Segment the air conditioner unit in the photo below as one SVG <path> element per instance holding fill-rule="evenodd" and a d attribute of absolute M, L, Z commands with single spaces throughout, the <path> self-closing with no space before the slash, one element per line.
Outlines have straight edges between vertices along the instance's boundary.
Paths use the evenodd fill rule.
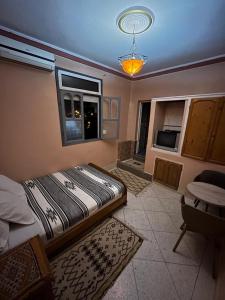
<path fill-rule="evenodd" d="M 0 57 L 14 61 L 16 61 L 40 68 L 49 71 L 53 71 L 55 67 L 55 58 L 53 54 L 43 50 L 37 48 L 15 40 L 2 36 L 0 36 Z"/>

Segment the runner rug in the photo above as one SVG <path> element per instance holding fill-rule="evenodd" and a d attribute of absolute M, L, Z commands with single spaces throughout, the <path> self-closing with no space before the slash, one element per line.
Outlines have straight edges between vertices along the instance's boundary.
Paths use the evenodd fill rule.
<path fill-rule="evenodd" d="M 151 183 L 150 181 L 146 180 L 135 175 L 127 171 L 123 170 L 119 168 L 116 168 L 110 171 L 113 175 L 114 175 L 120 178 L 126 186 L 128 190 L 132 193 L 136 195 L 140 193 L 143 189 Z"/>
<path fill-rule="evenodd" d="M 61 253 L 51 262 L 51 266 L 54 277 L 53 290 L 56 299 L 71 299 L 75 300 L 94 299 L 100 299 L 112 285 L 118 276 L 128 263 L 141 245 L 143 240 L 130 228 L 116 219 L 112 218 L 108 218 L 84 237 L 68 249 Z"/>

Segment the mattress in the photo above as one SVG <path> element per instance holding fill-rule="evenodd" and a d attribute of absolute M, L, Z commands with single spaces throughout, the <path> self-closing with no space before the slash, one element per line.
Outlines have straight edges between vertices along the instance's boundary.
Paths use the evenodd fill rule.
<path fill-rule="evenodd" d="M 40 235 L 45 243 L 61 234 L 69 227 L 79 222 L 106 204 L 110 201 L 120 198 L 124 190 L 123 184 L 110 176 L 88 165 L 82 165 L 34 179 L 28 180 L 22 183 L 27 195 L 27 200 L 37 221 L 35 224 L 27 226 L 17 226 L 11 230 L 10 243 L 10 247 L 14 240 L 20 239 L 27 235 L 27 239 L 36 234 Z"/>

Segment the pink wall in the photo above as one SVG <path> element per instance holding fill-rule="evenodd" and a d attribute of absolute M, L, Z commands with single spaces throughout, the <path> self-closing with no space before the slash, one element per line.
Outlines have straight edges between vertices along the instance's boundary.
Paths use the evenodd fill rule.
<path fill-rule="evenodd" d="M 1 84 L 0 95 L 1 106 L 0 113 L 0 135 L 1 139 L 0 156 L 0 172 L 18 180 L 46 174 L 79 163 L 87 163 L 91 161 L 103 166 L 116 162 L 117 154 L 117 142 L 96 141 L 88 143 L 62 147 L 56 90 L 54 74 L 39 70 L 23 65 L 0 61 L 0 80 Z M 154 97 L 219 92 L 225 92 L 225 63 L 218 64 L 132 82 L 108 73 L 61 57 L 57 57 L 57 65 L 72 70 L 103 79 L 103 96 L 121 96 L 122 101 L 121 106 L 120 140 L 134 139 L 137 113 L 137 101 Z M 184 170 L 181 181 L 181 187 L 191 180 L 196 173 L 205 168 L 224 170 L 225 168 L 217 165 L 208 164 L 182 157 L 176 157 L 170 154 L 156 153 L 152 150 L 149 142 L 147 151 L 145 171 L 153 173 L 155 156 L 178 161 L 184 164 Z M 150 121 L 150 133 L 153 125 Z"/>
<path fill-rule="evenodd" d="M 141 80 L 133 81 L 131 87 L 131 99 L 129 109 L 129 118 L 127 130 L 127 139 L 135 139 L 135 132 L 137 113 L 137 104 L 138 100 L 149 100 L 154 97 L 162 97 L 190 95 L 208 93 L 225 92 L 225 62 L 215 64 L 179 72 L 154 77 Z"/>
<path fill-rule="evenodd" d="M 132 89 L 129 111 L 129 117 L 127 131 L 127 138 L 133 140 L 135 139 L 135 133 L 137 116 L 138 100 L 149 100 L 155 97 L 181 96 L 188 95 L 214 93 L 225 93 L 225 62 L 180 72 L 149 78 L 132 82 L 131 91 Z M 149 132 L 147 150 L 146 154 L 145 169 L 146 172 L 153 174 L 155 158 L 158 157 L 162 158 L 183 164 L 183 170 L 180 183 L 180 190 L 184 190 L 187 183 L 193 180 L 194 177 L 204 169 L 211 169 L 225 172 L 225 166 L 208 163 L 183 157 L 180 154 L 176 155 L 152 149 L 152 144 L 154 129 L 155 103 L 152 102 L 151 109 L 151 113 L 149 127 Z M 188 108 L 186 105 L 186 116 L 187 118 Z"/>
<path fill-rule="evenodd" d="M 54 74 L 27 66 L 14 63 L 0 61 L 0 80 L 1 84 L 0 95 L 1 106 L 0 113 L 0 135 L 1 139 L 0 156 L 0 172 L 13 178 L 18 180 L 46 174 L 75 164 L 93 162 L 102 166 L 115 162 L 117 155 L 117 142 L 98 141 L 75 145 L 62 147 L 56 89 Z M 103 79 L 103 92 L 104 96 L 122 96 L 121 110 L 120 139 L 126 139 L 128 111 L 130 92 L 130 82 L 126 79 L 121 78 L 111 74 L 57 56 L 57 65 L 72 70 Z"/>

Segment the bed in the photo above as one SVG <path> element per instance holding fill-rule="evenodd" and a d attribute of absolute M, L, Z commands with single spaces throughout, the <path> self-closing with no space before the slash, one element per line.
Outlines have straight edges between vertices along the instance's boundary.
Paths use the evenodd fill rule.
<path fill-rule="evenodd" d="M 25 181 L 22 184 L 26 194 L 28 203 L 36 220 L 35 224 L 27 225 L 11 225 L 9 239 L 9 248 L 13 248 L 18 244 L 37 234 L 41 237 L 45 245 L 47 254 L 51 256 L 60 248 L 66 244 L 77 239 L 83 232 L 109 215 L 121 205 L 126 204 L 127 198 L 127 191 L 125 186 L 121 180 L 103 169 L 91 163 L 91 164 L 74 167 L 45 176 Z"/>

